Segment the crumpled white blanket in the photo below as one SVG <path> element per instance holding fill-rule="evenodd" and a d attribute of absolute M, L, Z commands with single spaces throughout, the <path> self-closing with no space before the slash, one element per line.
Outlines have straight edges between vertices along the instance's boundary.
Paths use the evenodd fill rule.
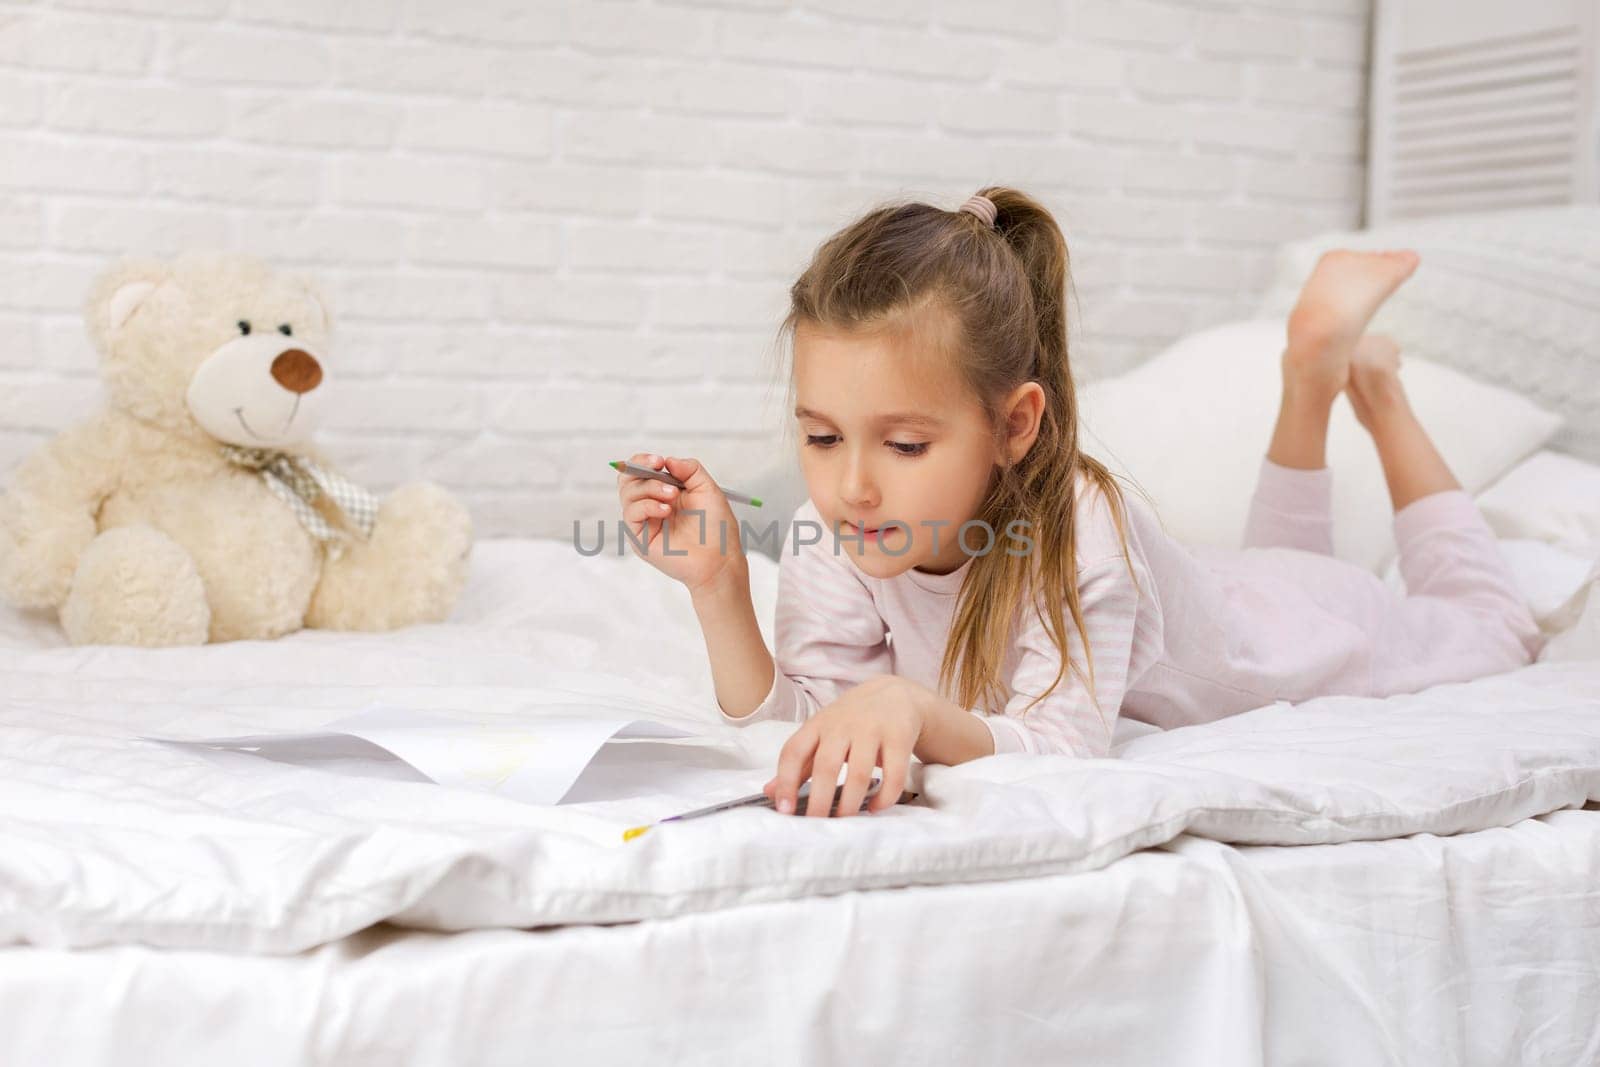
<path fill-rule="evenodd" d="M 383 921 L 435 929 L 617 922 L 851 889 L 1019 878 L 1097 868 L 1183 833 L 1229 842 L 1290 845 L 1466 832 L 1600 800 L 1600 660 L 1567 660 L 1383 700 L 1337 697 L 1271 706 L 1198 727 L 1134 737 L 1106 761 L 1007 754 L 954 767 L 919 767 L 920 800 L 872 816 L 810 820 L 751 808 L 664 826 L 624 844 L 620 830 L 684 809 L 686 797 L 671 785 L 687 769 L 701 797 L 710 783 L 730 797 L 760 788 L 792 724 L 722 725 L 715 715 L 701 640 L 682 590 L 635 561 L 573 560 L 571 546 L 549 540 L 480 544 L 467 597 L 452 623 L 383 635 L 300 634 L 282 641 L 163 651 L 50 647 L 44 622 L 11 617 L 0 633 L 0 940 L 70 947 L 126 942 L 262 953 L 293 953 Z M 204 754 L 132 739 L 138 734 L 201 736 L 314 728 L 375 700 L 410 707 L 528 714 L 585 692 L 701 734 L 690 742 L 631 743 L 609 772 L 615 798 L 541 808 L 429 784 L 287 766 L 241 754 Z M 756 562 L 758 618 L 769 620 L 774 572 Z"/>

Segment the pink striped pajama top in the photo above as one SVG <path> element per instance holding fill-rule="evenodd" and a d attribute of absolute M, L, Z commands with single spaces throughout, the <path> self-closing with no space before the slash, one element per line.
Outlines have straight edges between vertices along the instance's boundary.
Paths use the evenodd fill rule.
<path fill-rule="evenodd" d="M 1125 490 L 1129 568 L 1107 500 L 1080 479 L 1076 533 L 1079 597 L 1093 658 L 1098 714 L 1078 673 L 1068 670 L 1049 697 L 1020 713 L 1056 676 L 1061 660 L 1037 615 L 1023 609 L 1002 675 L 1010 694 L 1003 707 L 973 708 L 993 735 L 995 751 L 1108 756 L 1117 713 L 1164 728 L 1202 723 L 1279 701 L 1337 694 L 1381 696 L 1506 670 L 1528 663 L 1543 640 L 1473 500 L 1461 489 L 1437 493 L 1412 502 L 1394 517 L 1400 567 L 1409 595 L 1400 596 L 1366 568 L 1332 557 L 1331 471 L 1282 468 L 1263 458 L 1241 550 L 1185 545 L 1169 535 L 1142 496 Z M 971 560 L 947 575 L 911 570 L 886 580 L 862 574 L 809 500 L 794 513 L 824 529 L 820 542 L 793 550 L 792 537 L 780 552 L 774 683 L 763 702 L 748 716 L 722 718 L 739 725 L 763 720 L 802 721 L 858 683 L 886 673 L 907 677 L 934 690 L 960 587 Z M 1071 660 L 1086 675 L 1081 639 L 1062 600 Z"/>

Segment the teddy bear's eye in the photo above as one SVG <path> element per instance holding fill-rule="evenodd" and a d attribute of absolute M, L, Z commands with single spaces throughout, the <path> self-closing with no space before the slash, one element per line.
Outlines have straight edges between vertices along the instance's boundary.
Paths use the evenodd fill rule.
<path fill-rule="evenodd" d="M 240 319 L 237 325 L 243 335 L 249 335 L 251 331 L 251 325 L 249 321 Z"/>
<path fill-rule="evenodd" d="M 286 336 L 292 336 L 292 327 L 288 324 L 281 324 L 278 328 L 279 332 Z"/>

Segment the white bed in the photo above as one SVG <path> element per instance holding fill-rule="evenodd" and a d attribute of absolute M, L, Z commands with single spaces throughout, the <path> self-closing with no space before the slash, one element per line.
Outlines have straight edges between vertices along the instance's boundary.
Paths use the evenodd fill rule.
<path fill-rule="evenodd" d="M 15 949 L 0 954 L 6 1063 L 452 1064 L 595 1063 L 742 1063 L 1451 1064 L 1589 1064 L 1600 1054 L 1595 1027 L 1600 812 L 1563 810 L 1490 832 L 1293 848 L 1229 846 L 1185 835 L 1091 873 L 818 896 L 624 925 L 433 934 L 380 926 L 289 958 L 124 946 L 82 951 Z"/>
<path fill-rule="evenodd" d="M 456 622 L 389 635 L 319 634 L 174 652 L 63 648 L 46 622 L 8 617 L 0 748 L 0 807 L 9 812 L 0 875 L 0 986 L 0 1063 L 233 1063 L 524 1062 L 529 1054 L 620 1063 L 649 1052 L 673 1062 L 840 1062 L 869 1054 L 970 1063 L 1085 1056 L 1098 1063 L 1590 1062 L 1600 1046 L 1600 813 L 1600 660 L 1569 659 L 1383 702 L 1334 697 L 1163 734 L 1127 722 L 1115 761 L 1002 757 L 920 774 L 921 800 L 876 817 L 815 822 L 750 810 L 659 830 L 623 845 L 620 829 L 684 806 L 669 790 L 688 771 L 732 796 L 760 786 L 785 727 L 724 728 L 706 713 L 709 681 L 682 593 L 636 561 L 584 560 L 561 541 L 484 542 Z M 242 755 L 210 756 L 129 740 L 134 733 L 219 734 L 308 727 L 372 699 L 421 707 L 512 708 L 556 699 L 577 690 L 673 721 L 692 720 L 709 741 L 614 744 L 577 788 L 634 795 L 543 809 L 416 782 L 309 770 Z M 630 678 L 607 666 L 605 640 L 637 639 L 653 661 Z M 776 563 L 752 558 L 764 620 L 775 592 Z M 668 680 L 641 700 L 647 670 Z M 627 601 L 634 610 L 620 625 L 607 608 Z"/>
<path fill-rule="evenodd" d="M 625 845 L 620 829 L 763 783 L 789 726 L 725 727 L 716 716 L 703 644 L 683 591 L 634 559 L 583 558 L 565 541 L 485 541 L 452 622 L 383 635 L 298 634 L 280 641 L 164 651 L 65 647 L 52 621 L 0 611 L 0 1064 L 523 1063 L 534 1057 L 589 1062 L 933 1062 L 1574 1064 L 1600 1062 L 1600 594 L 1581 600 L 1540 662 L 1515 672 L 1380 700 L 1332 697 L 1163 733 L 1122 719 L 1114 760 L 1005 756 L 917 772 L 918 801 L 868 818 L 806 821 L 751 809 L 659 828 Z M 135 734 L 209 736 L 314 727 L 369 703 L 526 714 L 576 695 L 695 729 L 692 741 L 612 744 L 574 789 L 573 803 L 543 809 L 355 765 L 319 770 L 138 742 Z M 1530 497 L 1497 482 L 1522 538 L 1586 528 L 1536 514 L 1552 483 Z M 777 563 L 751 556 L 757 607 L 770 644 Z M 640 659 L 619 669 L 609 651 L 620 642 Z M 1600 539 L 1564 549 L 1600 558 Z"/>

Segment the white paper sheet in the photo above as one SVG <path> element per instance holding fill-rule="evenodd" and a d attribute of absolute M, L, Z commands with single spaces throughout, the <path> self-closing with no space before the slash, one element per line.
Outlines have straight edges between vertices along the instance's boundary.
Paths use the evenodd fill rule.
<path fill-rule="evenodd" d="M 542 705 L 537 716 L 462 713 L 437 714 L 374 706 L 310 732 L 195 739 L 179 739 L 147 736 L 143 739 L 176 745 L 247 752 L 272 760 L 332 770 L 347 770 L 351 762 L 399 760 L 440 785 L 485 791 L 530 804 L 558 805 L 601 747 L 609 740 L 673 739 L 692 736 L 689 731 L 651 720 L 596 713 L 593 708 Z"/>

